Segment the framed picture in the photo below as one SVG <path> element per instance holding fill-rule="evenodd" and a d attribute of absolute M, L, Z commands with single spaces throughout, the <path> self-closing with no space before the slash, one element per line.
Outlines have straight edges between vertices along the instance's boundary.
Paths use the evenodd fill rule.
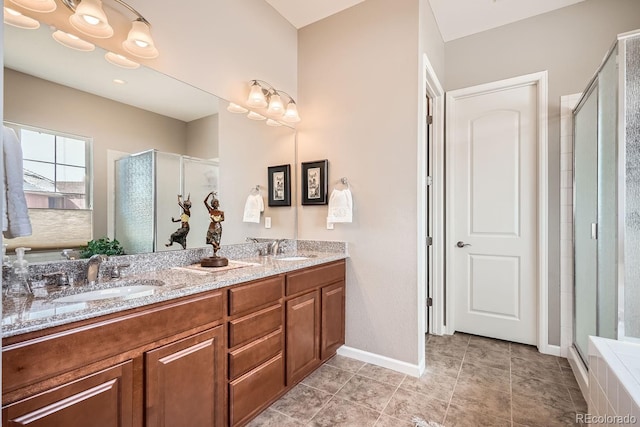
<path fill-rule="evenodd" d="M 321 161 L 305 162 L 302 163 L 302 205 L 326 205 L 328 202 L 327 192 L 328 186 L 328 160 L 319 160 Z"/>
<path fill-rule="evenodd" d="M 268 206 L 272 207 L 283 206 L 291 206 L 291 194 L 290 171 L 290 165 L 284 165 L 268 167 Z"/>

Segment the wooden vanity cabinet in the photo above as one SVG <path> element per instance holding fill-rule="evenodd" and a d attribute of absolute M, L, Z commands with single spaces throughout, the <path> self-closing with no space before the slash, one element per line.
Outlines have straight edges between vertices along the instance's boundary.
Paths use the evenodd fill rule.
<path fill-rule="evenodd" d="M 225 381 L 223 296 L 221 291 L 205 293 L 92 319 L 6 339 L 3 343 L 3 426 L 83 427 L 88 426 L 142 427 L 145 418 L 147 426 L 203 425 L 221 427 L 225 425 L 224 385 Z"/>
<path fill-rule="evenodd" d="M 301 380 L 334 354 L 344 342 L 345 302 L 345 261 L 310 268 L 289 274 L 286 279 L 286 344 L 287 386 L 292 386 Z"/>
<path fill-rule="evenodd" d="M 251 282 L 31 333 L 4 339 L 2 352 L 3 404 L 3 426 L 61 427 L 100 426 L 108 427 L 243 426 L 331 356 L 344 341 L 345 299 L 345 261 L 338 261 Z"/>

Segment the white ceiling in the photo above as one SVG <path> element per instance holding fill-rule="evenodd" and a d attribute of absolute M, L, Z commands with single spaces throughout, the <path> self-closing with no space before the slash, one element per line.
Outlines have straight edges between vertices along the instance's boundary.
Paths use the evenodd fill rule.
<path fill-rule="evenodd" d="M 445 42 L 501 26 L 577 3 L 585 0 L 429 0 L 439 28 Z M 265 0 L 293 25 L 298 29 L 360 3 L 365 0 Z"/>
<path fill-rule="evenodd" d="M 364 1 L 365 0 L 265 0 L 270 4 L 297 29 L 301 28 L 307 25 L 325 18 Z"/>
<path fill-rule="evenodd" d="M 460 38 L 501 26 L 558 9 L 580 2 L 585 0 L 429 0 L 442 36 L 445 42 Z"/>

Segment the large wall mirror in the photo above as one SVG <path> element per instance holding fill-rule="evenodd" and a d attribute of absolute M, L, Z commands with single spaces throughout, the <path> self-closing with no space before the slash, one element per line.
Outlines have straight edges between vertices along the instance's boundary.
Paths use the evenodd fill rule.
<path fill-rule="evenodd" d="M 267 203 L 268 167 L 289 164 L 295 175 L 295 130 L 287 127 L 272 127 L 226 111 L 227 102 L 211 94 L 146 67 L 124 69 L 108 63 L 104 58 L 106 52 L 97 47 L 91 52 L 74 51 L 53 41 L 51 28 L 45 24 L 34 30 L 20 29 L 4 24 L 4 123 L 15 128 L 24 127 L 36 133 L 42 130 L 58 136 L 63 141 L 88 140 L 86 182 L 90 189 L 89 202 L 83 211 L 91 222 L 90 236 L 95 239 L 105 236 L 114 237 L 115 208 L 114 189 L 116 160 L 122 157 L 150 150 L 212 161 L 218 168 L 215 177 L 208 176 L 204 183 L 184 190 L 191 195 L 192 209 L 191 216 L 208 225 L 208 216 L 203 200 L 209 191 L 217 191 L 221 209 L 225 212 L 222 245 L 245 243 L 249 237 L 264 238 L 296 238 L 296 193 L 292 187 L 292 206 L 269 207 Z M 25 245 L 56 251 L 64 248 L 50 242 L 46 231 L 55 228 L 65 230 L 70 236 L 79 226 L 76 221 L 55 213 L 48 216 L 46 229 L 35 230 L 30 240 L 4 239 L 10 248 Z M 164 179 L 154 190 L 171 201 L 157 208 L 157 222 L 168 224 L 169 229 L 181 226 L 171 223 L 171 217 L 178 218 L 182 212 L 177 203 L 176 197 L 182 176 L 178 175 L 175 179 Z M 257 185 L 265 200 L 265 209 L 258 223 L 243 222 L 244 203 Z M 205 233 L 191 229 L 188 247 L 205 247 Z M 154 250 L 163 250 L 168 236 L 159 236 Z M 265 218 L 270 218 L 270 228 L 265 228 Z M 180 250 L 180 245 L 174 245 L 171 250 Z M 297 181 L 292 175 L 291 184 Z"/>

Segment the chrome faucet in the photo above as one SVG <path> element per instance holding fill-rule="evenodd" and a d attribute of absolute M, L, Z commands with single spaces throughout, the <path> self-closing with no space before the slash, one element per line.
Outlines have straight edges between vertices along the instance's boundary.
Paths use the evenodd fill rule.
<path fill-rule="evenodd" d="M 269 253 L 272 255 L 277 255 L 282 252 L 282 248 L 280 248 L 280 244 L 286 239 L 275 239 L 269 246 Z"/>
<path fill-rule="evenodd" d="M 89 285 L 94 285 L 98 279 L 99 274 L 100 266 L 102 262 L 108 260 L 108 256 L 100 254 L 95 254 L 89 258 L 87 265 L 86 275 L 87 277 L 87 281 Z"/>

